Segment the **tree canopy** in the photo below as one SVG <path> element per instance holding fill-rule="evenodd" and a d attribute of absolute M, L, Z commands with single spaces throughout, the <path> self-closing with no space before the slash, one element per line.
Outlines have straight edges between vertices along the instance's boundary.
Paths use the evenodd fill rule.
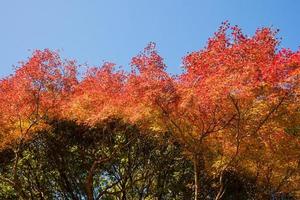
<path fill-rule="evenodd" d="M 74 60 L 62 59 L 58 52 L 47 49 L 34 51 L 27 61 L 21 63 L 13 75 L 0 80 L 0 147 L 1 151 L 0 170 L 0 197 L 7 199 L 90 199 L 237 199 L 300 198 L 300 51 L 292 51 L 279 46 L 280 41 L 276 36 L 277 31 L 270 28 L 259 28 L 252 36 L 244 35 L 239 27 L 229 25 L 226 21 L 209 40 L 203 49 L 187 54 L 183 59 L 183 72 L 175 76 L 169 74 L 162 58 L 157 51 L 153 42 L 131 60 L 131 71 L 116 69 L 115 64 L 108 62 L 99 67 L 90 67 L 81 78 L 79 72 L 80 65 Z"/>

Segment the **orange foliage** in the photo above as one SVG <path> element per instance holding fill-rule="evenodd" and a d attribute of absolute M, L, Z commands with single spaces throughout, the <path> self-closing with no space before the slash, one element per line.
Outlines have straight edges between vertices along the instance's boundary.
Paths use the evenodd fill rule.
<path fill-rule="evenodd" d="M 222 146 L 223 155 L 237 156 L 238 143 L 245 145 L 254 141 L 273 148 L 269 140 L 280 141 L 291 137 L 299 146 L 299 137 L 291 136 L 284 131 L 287 126 L 291 128 L 297 125 L 297 119 L 292 125 L 287 119 L 299 111 L 299 103 L 300 51 L 294 52 L 287 49 L 278 50 L 278 40 L 276 36 L 276 32 L 269 28 L 258 29 L 252 37 L 244 35 L 238 27 L 231 27 L 225 22 L 209 41 L 204 49 L 191 53 L 184 57 L 183 61 L 185 72 L 176 77 L 168 74 L 162 58 L 155 49 L 155 43 L 150 43 L 140 54 L 133 58 L 131 64 L 132 70 L 127 73 L 121 70 L 115 70 L 113 63 L 104 63 L 102 67 L 90 68 L 81 80 L 77 80 L 77 69 L 75 61 L 62 60 L 57 53 L 49 50 L 35 51 L 28 61 L 21 64 L 14 74 L 0 81 L 0 127 L 0 142 L 3 146 L 25 138 L 30 138 L 30 132 L 43 125 L 43 121 L 53 118 L 62 118 L 76 120 L 81 123 L 95 124 L 108 117 L 120 118 L 160 133 L 168 131 L 174 134 L 174 139 L 180 141 L 189 153 L 204 151 L 203 148 L 214 149 L 215 145 Z M 246 146 L 239 148 L 239 153 L 246 152 Z"/>
<path fill-rule="evenodd" d="M 58 117 L 63 105 L 66 101 L 68 95 L 72 92 L 73 88 L 77 83 L 75 61 L 62 61 L 57 53 L 46 49 L 43 51 L 35 51 L 28 61 L 21 63 L 21 67 L 16 70 L 15 74 L 6 78 L 1 80 L 0 85 L 0 102 L 1 112 L 0 117 L 1 125 L 1 145 L 7 144 L 15 140 L 22 140 L 30 136 L 30 132 L 37 127 L 40 126 L 42 121 L 50 117 Z"/>

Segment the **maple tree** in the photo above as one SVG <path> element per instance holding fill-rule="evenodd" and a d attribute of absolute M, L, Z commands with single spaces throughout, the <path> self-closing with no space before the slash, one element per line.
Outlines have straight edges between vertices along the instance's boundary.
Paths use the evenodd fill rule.
<path fill-rule="evenodd" d="M 176 118 L 188 123 L 192 144 L 199 148 L 199 154 L 203 157 L 204 147 L 217 150 L 216 143 L 223 146 L 221 150 L 225 156 L 224 166 L 221 172 L 220 181 L 222 180 L 222 172 L 251 147 L 247 140 L 255 138 L 255 144 L 266 144 L 270 138 L 291 137 L 284 133 L 285 124 L 275 124 L 276 119 L 282 121 L 282 117 L 289 117 L 288 113 L 282 111 L 288 105 L 292 105 L 291 101 L 296 103 L 299 99 L 297 93 L 299 89 L 299 52 L 294 53 L 284 49 L 277 52 L 278 41 L 275 37 L 276 32 L 268 28 L 258 29 L 252 38 L 244 35 L 238 27 L 231 27 L 232 31 L 228 36 L 229 25 L 224 23 L 214 37 L 210 39 L 205 49 L 198 52 L 194 52 L 185 57 L 184 61 L 186 72 L 182 76 L 183 103 L 182 107 L 183 111 Z M 222 195 L 224 188 L 221 184 L 219 199 Z M 292 150 L 299 151 L 299 145 Z M 294 162 L 300 159 L 294 156 Z M 300 140 L 296 137 L 290 140 Z M 272 148 L 271 144 L 265 148 Z M 192 153 L 198 152 L 192 149 Z"/>
<path fill-rule="evenodd" d="M 63 106 L 64 102 L 69 94 L 73 89 L 73 87 L 77 82 L 76 66 L 74 61 L 62 61 L 57 52 L 53 52 L 47 49 L 43 51 L 36 50 L 27 62 L 21 62 L 21 67 L 17 68 L 14 75 L 8 77 L 1 80 L 0 90 L 1 94 L 1 121 L 4 127 L 8 126 L 10 134 L 6 132 L 0 132 L 6 134 L 1 143 L 9 143 L 17 139 L 29 137 L 31 129 L 40 122 L 48 117 L 53 117 L 60 113 Z M 4 140 L 6 138 L 10 139 L 8 141 Z"/>
<path fill-rule="evenodd" d="M 267 144 L 267 137 L 276 137 L 277 133 L 284 137 L 290 137 L 281 132 L 285 128 L 285 124 L 274 124 L 275 119 L 287 105 L 297 105 L 290 102 L 298 103 L 299 79 L 299 52 L 294 53 L 284 49 L 277 52 L 278 41 L 275 36 L 277 32 L 267 28 L 258 29 L 253 37 L 244 36 L 238 27 L 231 27 L 232 31 L 228 36 L 229 25 L 224 23 L 214 37 L 209 40 L 206 49 L 187 55 L 184 59 L 184 66 L 187 71 L 178 78 L 169 77 L 165 70 L 162 60 L 153 49 L 148 53 L 149 46 L 143 54 L 133 58 L 133 63 L 139 71 L 138 75 L 133 74 L 135 83 L 131 92 L 126 94 L 135 95 L 133 107 L 136 115 L 144 114 L 140 119 L 149 127 L 161 131 L 171 131 L 177 141 L 181 142 L 187 154 L 194 161 L 195 179 L 195 199 L 199 199 L 199 194 L 205 178 L 206 159 L 210 162 L 219 162 L 219 154 L 215 159 L 207 159 L 206 150 L 218 152 L 222 151 L 224 161 L 220 177 L 222 182 L 222 174 L 245 150 L 248 138 L 262 137 L 262 141 L 255 141 Z M 220 199 L 225 190 L 221 185 L 219 195 L 215 199 Z"/>
<path fill-rule="evenodd" d="M 279 49 L 279 41 L 276 37 L 277 31 L 269 28 L 260 28 L 251 36 L 244 35 L 239 27 L 229 25 L 226 21 L 208 41 L 204 49 L 187 54 L 183 59 L 184 73 L 172 77 L 168 72 L 162 57 L 158 54 L 154 43 L 150 43 L 141 53 L 131 59 L 131 71 L 116 70 L 115 64 L 105 63 L 100 67 L 90 67 L 82 78 L 78 78 L 77 65 L 75 61 L 61 59 L 58 53 L 49 50 L 35 51 L 28 61 L 21 64 L 14 74 L 0 81 L 0 149 L 13 148 L 15 152 L 14 178 L 0 176 L 2 180 L 14 186 L 18 194 L 23 196 L 17 173 L 21 146 L 31 139 L 37 133 L 48 128 L 49 120 L 72 120 L 90 127 L 97 127 L 97 124 L 105 122 L 109 119 L 119 119 L 159 138 L 166 134 L 171 134 L 173 142 L 180 145 L 183 155 L 193 163 L 194 177 L 194 200 L 209 198 L 220 199 L 226 195 L 228 174 L 238 171 L 256 178 L 256 183 L 265 187 L 268 195 L 279 192 L 299 189 L 300 153 L 299 123 L 300 67 L 300 51 L 294 52 L 288 49 Z M 102 162 L 101 155 L 94 154 L 85 185 L 88 199 L 93 199 L 93 179 L 97 168 L 101 163 L 110 162 L 110 158 Z M 212 196 L 209 184 L 212 180 L 217 183 Z M 117 151 L 122 151 L 126 146 L 116 146 Z"/>
<path fill-rule="evenodd" d="M 68 95 L 72 90 L 73 85 L 77 83 L 75 61 L 62 61 L 57 53 L 46 49 L 43 51 L 36 50 L 27 62 L 22 62 L 20 67 L 16 69 L 15 74 L 6 78 L 1 80 L 0 85 L 1 122 L 0 139 L 0 147 L 3 148 L 8 145 L 13 146 L 15 157 L 15 163 L 13 167 L 14 174 L 12 179 L 1 177 L 1 180 L 9 182 L 18 191 L 20 196 L 22 196 L 20 189 L 21 189 L 20 182 L 17 175 L 20 152 L 21 152 L 25 141 L 31 138 L 31 137 L 36 131 L 45 127 L 43 122 L 49 118 L 57 116 L 62 106 Z"/>

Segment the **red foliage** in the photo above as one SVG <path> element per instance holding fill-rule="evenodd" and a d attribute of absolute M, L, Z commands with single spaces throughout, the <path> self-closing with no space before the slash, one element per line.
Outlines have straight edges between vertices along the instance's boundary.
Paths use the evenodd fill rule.
<path fill-rule="evenodd" d="M 34 52 L 27 62 L 23 62 L 13 75 L 1 80 L 0 85 L 0 104 L 1 109 L 0 120 L 3 124 L 2 128 L 10 130 L 10 131 L 1 133 L 4 143 L 8 143 L 15 138 L 23 138 L 28 136 L 30 130 L 41 121 L 51 116 L 54 117 L 54 116 L 58 117 L 63 105 L 77 83 L 75 61 L 62 61 L 57 53 L 47 49 L 43 51 L 38 50 Z"/>
<path fill-rule="evenodd" d="M 252 111 L 250 123 L 258 123 L 257 119 L 270 109 L 285 95 L 299 94 L 299 80 L 300 52 L 293 52 L 287 49 L 277 50 L 278 42 L 276 38 L 276 32 L 269 28 L 258 29 L 252 37 L 246 36 L 237 26 L 231 27 L 225 22 L 208 42 L 204 49 L 191 53 L 184 57 L 183 61 L 185 72 L 177 77 L 170 76 L 166 71 L 166 67 L 161 56 L 157 53 L 154 43 L 150 43 L 141 53 L 133 58 L 131 62 L 132 70 L 128 73 L 117 71 L 112 63 L 105 63 L 101 68 L 90 68 L 82 79 L 77 81 L 76 61 L 62 60 L 57 53 L 49 50 L 35 51 L 32 56 L 17 69 L 14 75 L 0 81 L 1 123 L 9 129 L 14 130 L 18 122 L 27 123 L 27 128 L 39 121 L 53 117 L 62 117 L 93 124 L 110 117 L 117 117 L 152 128 L 166 131 L 171 129 L 182 133 L 175 135 L 185 141 L 187 136 L 190 140 L 200 140 L 210 134 L 219 132 L 236 119 L 237 112 L 235 102 L 238 102 L 239 109 Z M 298 97 L 294 96 L 293 102 L 299 102 Z M 3 133 L 3 138 L 11 137 Z M 265 105 L 262 110 L 258 105 Z"/>

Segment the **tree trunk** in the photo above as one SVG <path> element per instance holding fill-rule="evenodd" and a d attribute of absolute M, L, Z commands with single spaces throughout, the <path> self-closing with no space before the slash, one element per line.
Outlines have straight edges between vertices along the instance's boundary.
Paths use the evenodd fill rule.
<path fill-rule="evenodd" d="M 205 165 L 204 157 L 203 157 L 202 153 L 195 153 L 193 157 L 194 177 L 194 200 L 200 200 L 201 198 L 201 193 L 203 193 L 203 186 L 205 175 L 204 169 Z"/>
<path fill-rule="evenodd" d="M 13 185 L 12 185 L 16 192 L 19 199 L 24 200 L 29 199 L 29 198 L 25 192 L 24 192 L 22 184 L 19 178 L 18 171 L 19 160 L 22 152 L 21 151 L 21 147 L 23 143 L 21 140 L 17 147 L 14 151 L 15 155 L 15 159 L 12 171 L 13 175 L 13 182 L 12 180 Z"/>
<path fill-rule="evenodd" d="M 94 172 L 98 163 L 96 162 L 98 161 L 94 161 L 91 167 L 88 172 L 85 182 L 85 186 L 87 198 L 87 200 L 94 200 L 93 189 L 93 178 Z"/>
<path fill-rule="evenodd" d="M 225 186 L 223 178 L 224 176 L 224 171 L 222 171 L 222 173 L 220 175 L 219 181 L 220 187 L 216 197 L 215 196 L 215 200 L 220 200 L 223 196 L 226 190 L 226 186 Z"/>
<path fill-rule="evenodd" d="M 122 200 L 126 200 L 127 199 L 126 194 L 126 188 L 123 188 L 122 195 Z"/>

